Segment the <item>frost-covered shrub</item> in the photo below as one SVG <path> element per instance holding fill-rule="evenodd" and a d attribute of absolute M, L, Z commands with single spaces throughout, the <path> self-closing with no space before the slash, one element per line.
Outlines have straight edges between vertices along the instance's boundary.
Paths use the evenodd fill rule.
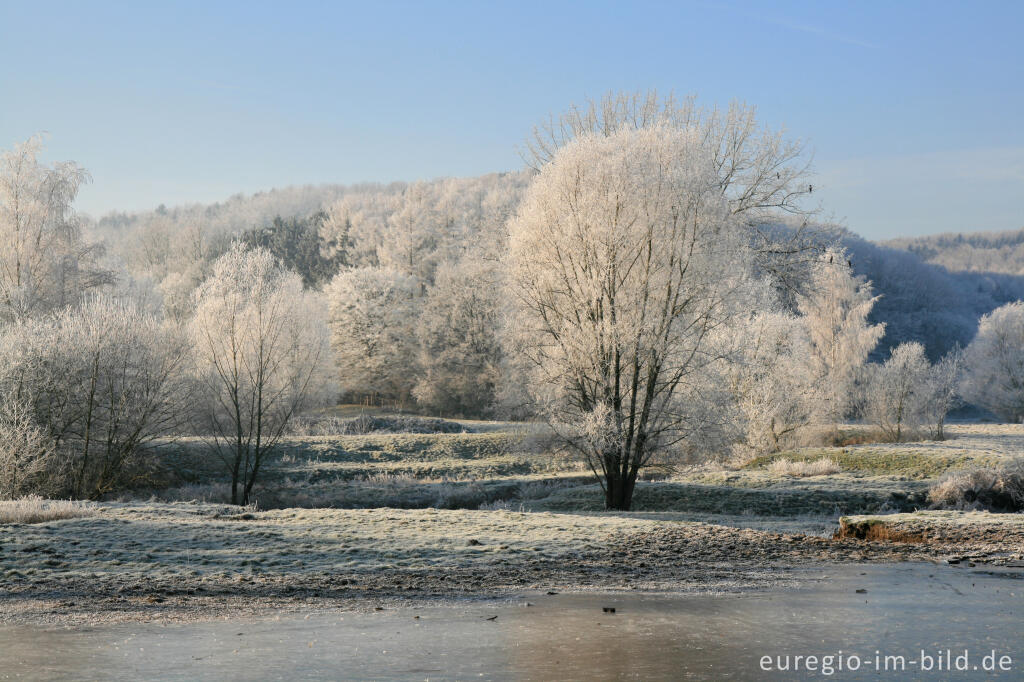
<path fill-rule="evenodd" d="M 59 484 L 56 470 L 60 464 L 53 439 L 32 417 L 23 406 L 7 400 L 0 408 L 0 499 L 14 499 L 29 493 L 49 493 Z"/>
<path fill-rule="evenodd" d="M 182 422 L 192 384 L 185 369 L 189 350 L 180 332 L 130 300 L 96 295 L 54 316 L 7 327 L 0 339 L 0 392 L 10 407 L 4 417 L 21 466 L 27 466 L 35 472 L 30 492 L 96 499 L 136 480 L 146 474 L 147 456 L 156 440 L 176 432 Z M 41 463 L 51 448 L 58 460 L 55 465 Z"/>
<path fill-rule="evenodd" d="M 972 510 L 977 509 L 1004 512 L 1024 511 L 1024 458 L 1017 458 L 1001 466 L 993 468 L 977 468 L 949 472 L 938 481 L 929 491 L 928 498 L 933 508 Z"/>

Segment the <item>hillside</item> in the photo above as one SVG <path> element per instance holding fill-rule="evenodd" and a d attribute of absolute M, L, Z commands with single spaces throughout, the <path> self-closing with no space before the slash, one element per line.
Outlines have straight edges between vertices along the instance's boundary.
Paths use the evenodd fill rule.
<path fill-rule="evenodd" d="M 1017 275 L 1024 274 L 1024 228 L 1015 231 L 962 233 L 948 233 L 910 238 L 900 238 L 881 242 L 884 246 L 910 251 L 926 262 L 944 267 L 953 272 L 965 271 Z"/>
<path fill-rule="evenodd" d="M 216 204 L 165 208 L 131 214 L 109 214 L 91 225 L 94 236 L 106 241 L 108 252 L 127 266 L 128 271 L 153 281 L 167 299 L 185 300 L 208 266 L 232 238 L 268 229 L 277 218 L 306 221 L 297 228 L 311 231 L 307 238 L 320 241 L 320 251 L 349 266 L 374 265 L 411 259 L 413 250 L 428 281 L 439 261 L 461 258 L 469 245 L 489 251 L 502 242 L 504 220 L 513 213 L 531 176 L 527 171 L 457 179 L 439 179 L 428 182 L 294 187 L 232 197 Z M 847 247 L 856 273 L 869 279 L 881 297 L 871 315 L 872 322 L 886 323 L 886 334 L 873 356 L 876 361 L 888 357 L 889 349 L 905 341 L 923 342 L 934 361 L 956 344 L 965 345 L 974 337 L 979 317 L 1008 302 L 1024 298 L 1024 232 L 951 234 L 871 242 L 848 230 L 822 230 L 821 241 L 837 238 Z M 324 225 L 311 218 L 320 212 L 329 217 Z"/>

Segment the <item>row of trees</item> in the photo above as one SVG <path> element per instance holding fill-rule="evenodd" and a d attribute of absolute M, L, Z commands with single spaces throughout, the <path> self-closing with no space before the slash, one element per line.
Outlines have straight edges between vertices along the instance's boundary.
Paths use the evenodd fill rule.
<path fill-rule="evenodd" d="M 29 492 L 97 499 L 120 487 L 147 482 L 153 449 L 166 438 L 198 432 L 224 461 L 232 475 L 232 502 L 247 503 L 264 458 L 281 436 L 289 419 L 297 412 L 334 398 L 326 315 L 319 297 L 305 289 L 299 275 L 285 268 L 266 250 L 237 243 L 213 263 L 209 274 L 192 294 L 191 313 L 185 321 L 165 314 L 147 293 L 117 280 L 116 273 L 99 267 L 100 250 L 83 239 L 71 206 L 84 173 L 70 163 L 48 167 L 38 162 L 39 141 L 33 139 L 0 157 L 0 238 L 7 246 L 0 258 L 0 495 L 11 497 Z"/>
<path fill-rule="evenodd" d="M 601 481 L 608 509 L 629 509 L 639 472 L 668 448 L 706 455 L 740 445 L 756 451 L 776 450 L 805 431 L 826 428 L 838 437 L 838 425 L 857 409 L 896 442 L 929 423 L 941 438 L 944 417 L 956 399 L 963 356 L 956 349 L 932 367 L 920 343 L 899 344 L 884 365 L 865 364 L 886 330 L 868 319 L 877 299 L 864 279 L 854 277 L 846 250 L 831 248 L 815 259 L 799 230 L 775 231 L 780 212 L 800 213 L 799 198 L 812 190 L 805 179 L 799 146 L 753 124 L 753 111 L 738 105 L 725 112 L 697 110 L 688 99 L 682 103 L 650 97 L 613 97 L 572 112 L 538 137 L 538 173 L 509 228 L 508 272 L 514 301 L 512 346 L 525 359 L 527 389 L 534 403 Z M 983 349 L 985 332 L 966 352 L 976 379 L 1001 353 Z M 1024 349 L 1024 337 L 1016 333 L 1010 345 Z"/>
<path fill-rule="evenodd" d="M 810 192 L 801 145 L 758 125 L 751 107 L 710 110 L 654 95 L 613 96 L 574 110 L 537 132 L 527 158 L 534 172 L 347 192 L 324 213 L 239 232 L 212 232 L 199 223 L 183 235 L 153 230 L 114 258 L 86 240 L 71 206 L 84 173 L 74 165 L 42 166 L 35 139 L 2 156 L 0 238 L 12 247 L 0 257 L 0 494 L 13 495 L 30 490 L 94 498 L 147 477 L 147 455 L 165 438 L 186 433 L 202 435 L 231 472 L 233 502 L 247 503 L 267 455 L 277 446 L 292 415 L 338 397 L 375 396 L 451 414 L 505 413 L 545 418 L 602 480 L 609 508 L 628 509 L 639 472 L 666 452 L 701 457 L 733 451 L 772 452 L 823 434 L 837 436 L 839 423 L 858 413 L 896 441 L 932 428 L 940 438 L 945 414 L 961 394 L 1016 420 L 1023 416 L 1018 353 L 1024 342 L 1011 308 L 984 318 L 976 341 L 931 365 L 920 343 L 898 344 L 884 363 L 869 364 L 886 330 L 871 317 L 881 298 L 853 270 L 849 250 L 823 244 L 836 235 L 814 228 L 800 202 Z"/>
<path fill-rule="evenodd" d="M 385 328 L 369 327 L 347 338 L 343 329 L 335 341 L 346 346 L 339 373 L 348 401 L 371 399 L 443 414 L 477 416 L 509 409 L 521 397 L 501 376 L 510 368 L 493 360 L 500 333 L 489 331 L 472 346 L 478 358 L 463 365 L 450 359 L 468 350 L 458 342 L 466 334 L 439 335 L 430 331 L 447 323 L 449 290 L 459 281 L 490 295 L 500 290 L 505 268 L 498 262 L 507 242 L 506 223 L 518 208 L 535 171 L 405 184 L 292 188 L 231 199 L 223 204 L 157 210 L 141 214 L 108 216 L 93 226 L 108 242 L 107 268 L 128 270 L 137 289 L 152 289 L 166 316 L 185 321 L 193 312 L 193 293 L 234 239 L 267 249 L 302 276 L 307 287 L 323 291 L 337 273 L 367 268 L 353 279 L 391 280 L 394 288 L 413 287 L 402 318 Z M 1024 277 L 953 271 L 924 262 L 916 254 L 868 242 L 844 230 L 806 224 L 809 216 L 794 209 L 801 194 L 793 194 L 782 207 L 758 204 L 742 217 L 759 261 L 756 267 L 773 273 L 780 283 L 783 308 L 794 312 L 792 293 L 808 275 L 806 258 L 793 257 L 794 244 L 813 242 L 821 249 L 835 242 L 845 247 L 856 273 L 871 281 L 879 299 L 868 314 L 871 324 L 885 324 L 885 334 L 869 359 L 883 363 L 892 349 L 905 342 L 922 342 L 930 361 L 936 361 L 958 345 L 966 346 L 975 334 L 979 318 L 1004 303 L 1024 297 Z M 666 101 L 653 96 L 615 97 L 579 108 L 538 131 L 532 145 L 538 155 L 527 154 L 529 165 L 538 170 L 559 146 L 558 140 L 623 119 L 635 127 L 660 116 L 685 127 L 711 115 L 692 100 Z M 760 162 L 772 156 L 794 158 L 787 173 L 768 171 L 761 183 L 779 183 L 802 168 L 798 145 L 757 126 L 752 109 L 738 105 L 716 115 L 726 140 L 740 146 L 718 145 L 711 162 L 736 190 L 745 185 L 732 180 L 767 168 Z M 505 317 L 502 296 L 494 296 L 496 308 L 479 309 L 486 302 L 470 298 L 458 310 L 480 311 L 457 315 L 454 324 Z M 383 359 L 350 352 L 349 344 L 379 350 L 376 338 L 400 339 L 400 350 Z M 367 296 L 352 300 L 331 300 L 343 318 L 349 310 L 367 310 L 392 304 Z M 346 381 L 346 377 L 365 376 L 367 366 L 386 367 L 391 376 L 378 382 Z M 762 200 L 753 194 L 742 201 L 751 208 Z M 810 185 L 789 181 L 805 194 Z M 439 272 L 445 281 L 436 290 Z M 727 150 L 744 148 L 743 156 Z"/>

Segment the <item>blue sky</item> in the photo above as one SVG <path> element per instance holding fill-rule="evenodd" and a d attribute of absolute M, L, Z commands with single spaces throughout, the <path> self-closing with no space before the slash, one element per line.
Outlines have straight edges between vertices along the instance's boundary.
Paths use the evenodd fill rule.
<path fill-rule="evenodd" d="M 95 178 L 81 193 L 77 207 L 89 213 L 222 199 L 234 193 L 295 184 L 464 176 L 521 167 L 517 149 L 536 122 L 574 102 L 612 90 L 657 90 L 697 94 L 705 104 L 726 104 L 737 97 L 757 106 L 762 120 L 808 141 L 815 153 L 815 198 L 851 229 L 873 239 L 936 232 L 1024 228 L 1024 40 L 1024 2 L 937 3 L 527 2 L 312 3 L 304 2 L 42 3 L 0 0 L 0 148 L 46 131 L 48 160 L 78 160 Z"/>

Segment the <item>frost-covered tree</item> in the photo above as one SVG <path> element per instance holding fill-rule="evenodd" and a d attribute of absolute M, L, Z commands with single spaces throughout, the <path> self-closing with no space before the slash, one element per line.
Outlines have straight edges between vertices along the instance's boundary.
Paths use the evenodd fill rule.
<path fill-rule="evenodd" d="M 232 504 L 248 504 L 267 454 L 276 447 L 291 418 L 302 410 L 325 404 L 331 397 L 331 364 L 325 306 L 317 295 L 304 289 L 299 275 L 282 267 L 269 252 L 262 249 L 248 250 L 238 243 L 215 262 L 211 276 L 196 291 L 196 312 L 190 328 L 205 398 L 202 420 L 211 445 L 229 469 L 232 480 Z"/>
<path fill-rule="evenodd" d="M 694 95 L 678 98 L 672 95 L 662 97 L 654 90 L 643 93 L 609 93 L 599 100 L 589 100 L 536 127 L 527 143 L 524 160 L 535 169 L 541 168 L 569 141 L 585 134 L 608 136 L 621 130 L 667 126 L 682 130 L 694 130 L 701 138 L 701 145 L 713 168 L 720 191 L 727 201 L 730 211 L 747 229 L 747 236 L 757 255 L 759 268 L 772 274 L 781 287 L 794 288 L 801 268 L 795 266 L 813 255 L 813 230 L 804 216 L 803 199 L 814 190 L 809 180 L 810 164 L 803 142 L 787 136 L 783 130 L 773 130 L 759 123 L 753 106 L 735 100 L 725 109 L 701 106 Z M 798 217 L 791 230 L 779 231 L 774 228 L 785 215 Z"/>
<path fill-rule="evenodd" d="M 377 267 L 369 267 L 344 271 L 336 276 L 324 290 L 328 305 L 328 321 L 342 392 L 351 396 L 378 396 L 405 404 L 413 390 L 416 374 L 416 350 L 415 333 L 417 318 L 416 298 L 419 286 L 415 279 L 397 272 Z"/>
<path fill-rule="evenodd" d="M 551 161 L 560 148 L 581 135 L 613 136 L 624 129 L 641 129 L 664 126 L 695 131 L 701 138 L 701 147 L 713 169 L 717 183 L 728 203 L 730 212 L 742 216 L 745 222 L 760 222 L 763 218 L 775 219 L 774 210 L 801 213 L 801 199 L 813 190 L 806 182 L 808 167 L 803 144 L 786 136 L 783 131 L 773 131 L 758 124 L 755 107 L 735 101 L 726 109 L 701 107 L 693 94 L 678 100 L 675 96 L 660 97 L 655 90 L 644 93 L 609 93 L 599 101 L 589 100 L 582 106 L 573 106 L 566 113 L 535 128 L 527 146 L 526 161 L 536 169 Z"/>
<path fill-rule="evenodd" d="M 31 494 L 58 494 L 62 492 L 59 471 L 60 464 L 53 439 L 36 421 L 25 405 L 8 398 L 0 402 L 0 499 L 12 499 Z"/>
<path fill-rule="evenodd" d="M 754 452 L 777 452 L 794 441 L 800 430 L 811 424 L 816 410 L 819 387 L 806 359 L 809 353 L 809 336 L 803 319 L 784 312 L 758 312 L 735 337 L 737 352 L 727 371 L 728 381 L 736 400 L 738 425 L 742 428 L 744 445 Z"/>
<path fill-rule="evenodd" d="M 1006 421 L 1016 423 L 1024 420 L 1024 302 L 1019 301 L 1002 306 L 981 318 L 977 334 L 965 351 L 965 374 L 962 386 L 962 394 L 966 400 L 991 411 Z"/>
<path fill-rule="evenodd" d="M 420 314 L 416 331 L 419 355 L 420 377 L 413 391 L 417 403 L 431 410 L 450 415 L 483 415 L 493 406 L 502 353 L 497 333 L 499 324 L 500 296 L 499 277 L 492 264 L 470 260 L 459 265 L 442 265 L 437 272 L 434 285 L 429 289 Z"/>
<path fill-rule="evenodd" d="M 883 365 L 874 365 L 870 369 L 865 390 L 864 411 L 868 420 L 880 428 L 885 437 L 894 442 L 902 442 L 905 436 L 916 433 L 917 429 L 927 420 L 928 396 L 928 381 L 931 370 L 923 345 L 915 342 L 901 344 L 892 350 L 890 358 Z"/>
<path fill-rule="evenodd" d="M 712 340 L 714 333 L 750 312 L 748 304 L 753 255 L 742 230 L 738 230 L 714 164 L 700 131 L 659 125 L 639 129 L 625 128 L 607 135 L 582 134 L 560 148 L 536 178 L 509 229 L 511 292 L 518 304 L 514 338 L 532 364 L 531 389 L 553 424 L 573 427 L 567 438 L 583 455 L 603 485 L 608 509 L 629 509 L 638 474 L 657 450 L 692 439 L 699 441 L 712 398 L 697 378 L 722 357 Z"/>
<path fill-rule="evenodd" d="M 30 421 L 43 430 L 60 458 L 59 483 L 50 487 L 72 497 L 96 499 L 124 485 L 141 481 L 143 459 L 158 439 L 174 434 L 184 421 L 191 385 L 187 372 L 188 344 L 179 331 L 131 301 L 107 296 L 90 296 L 77 308 L 68 308 L 55 316 L 13 325 L 5 331 L 0 360 L 0 390 L 10 404 L 22 407 L 24 417 L 8 418 L 15 427 Z"/>
<path fill-rule="evenodd" d="M 924 413 L 928 423 L 934 425 L 934 437 L 938 440 L 945 440 L 944 427 L 946 418 L 949 412 L 962 404 L 960 389 L 964 368 L 964 350 L 956 346 L 931 367 L 926 381 Z"/>
<path fill-rule="evenodd" d="M 835 248 L 828 248 L 811 269 L 809 280 L 803 288 L 805 292 L 797 297 L 797 307 L 806 324 L 810 339 L 807 363 L 819 387 L 819 416 L 837 432 L 838 424 L 849 414 L 859 372 L 884 333 L 884 325 L 870 325 L 867 318 L 878 297 L 872 295 L 871 286 L 861 278 L 853 276 L 845 251 Z"/>
<path fill-rule="evenodd" d="M 40 138 L 35 137 L 0 154 L 0 322 L 18 320 L 52 311 L 76 303 L 83 292 L 111 281 L 111 274 L 96 267 L 97 247 L 83 242 L 79 220 L 71 208 L 80 186 L 89 179 L 87 173 L 73 162 L 58 163 L 51 167 L 42 164 L 37 160 L 42 147 Z"/>
<path fill-rule="evenodd" d="M 432 187 L 426 183 L 415 183 L 404 192 L 398 204 L 397 210 L 388 217 L 378 250 L 378 258 L 381 266 L 414 278 L 424 286 L 433 280 L 433 275 L 440 259 L 446 255 L 443 251 L 444 246 L 451 243 L 452 220 L 450 214 L 437 204 L 431 192 Z"/>

